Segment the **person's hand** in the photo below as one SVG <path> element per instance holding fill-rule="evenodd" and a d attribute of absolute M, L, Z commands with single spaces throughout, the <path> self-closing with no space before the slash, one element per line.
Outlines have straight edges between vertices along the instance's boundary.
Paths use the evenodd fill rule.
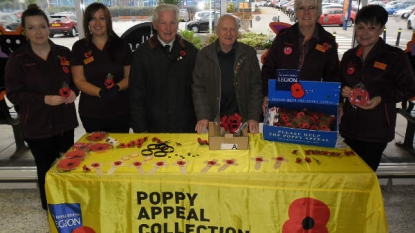
<path fill-rule="evenodd" d="M 262 108 L 263 112 L 263 116 L 267 115 L 266 114 L 266 110 L 268 105 L 268 98 L 266 95 L 263 100 Z"/>
<path fill-rule="evenodd" d="M 258 121 L 252 120 L 248 120 L 248 128 L 249 132 L 255 134 L 259 133 L 259 125 Z"/>
<path fill-rule="evenodd" d="M 45 95 L 44 99 L 45 103 L 45 104 L 53 106 L 56 106 L 61 104 L 64 103 L 66 98 L 58 95 Z"/>
<path fill-rule="evenodd" d="M 379 96 L 375 96 L 377 97 L 374 97 L 367 101 L 365 105 L 361 106 L 359 106 L 361 109 L 368 110 L 374 109 L 376 107 L 381 103 L 381 97 Z"/>
<path fill-rule="evenodd" d="M 76 98 L 77 97 L 75 93 L 71 90 L 71 91 L 70 95 L 66 98 L 64 102 L 65 104 L 69 104 L 74 102 Z"/>
<path fill-rule="evenodd" d="M 200 134 L 202 133 L 206 133 L 208 128 L 208 121 L 207 119 L 203 119 L 198 121 L 196 127 L 195 126 L 195 131 Z"/>
<path fill-rule="evenodd" d="M 99 94 L 100 98 L 104 100 L 110 100 L 115 98 L 120 88 L 118 85 L 114 85 L 112 88 L 108 88 L 104 87 L 100 89 Z"/>
<path fill-rule="evenodd" d="M 342 123 L 341 122 L 341 119 L 344 113 L 343 106 L 345 104 L 341 103 L 340 103 L 338 107 L 338 124 Z"/>
<path fill-rule="evenodd" d="M 350 94 L 351 94 L 352 88 L 348 86 L 344 86 L 341 91 L 341 93 L 342 97 L 349 98 Z"/>

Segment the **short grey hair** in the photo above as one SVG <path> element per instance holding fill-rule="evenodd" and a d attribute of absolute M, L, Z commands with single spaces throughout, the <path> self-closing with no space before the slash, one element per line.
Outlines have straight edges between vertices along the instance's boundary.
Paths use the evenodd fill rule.
<path fill-rule="evenodd" d="M 156 7 L 153 13 L 152 22 L 155 23 L 158 21 L 159 15 L 160 12 L 169 11 L 171 11 L 175 13 L 175 18 L 178 23 L 179 19 L 179 9 L 176 5 L 168 4 L 161 4 Z"/>
<path fill-rule="evenodd" d="M 225 14 L 221 16 L 218 20 L 217 24 L 216 29 L 220 29 L 221 24 L 223 19 L 225 18 L 229 18 L 234 20 L 236 26 L 236 30 L 239 31 L 239 24 L 237 20 L 233 15 L 229 14 Z"/>
<path fill-rule="evenodd" d="M 322 14 L 322 0 L 295 0 L 294 3 L 294 11 L 296 18 L 297 16 L 297 11 L 301 4 L 307 1 L 310 1 L 315 4 L 316 8 L 317 16 L 318 17 Z M 318 18 L 316 19 L 318 20 Z"/>

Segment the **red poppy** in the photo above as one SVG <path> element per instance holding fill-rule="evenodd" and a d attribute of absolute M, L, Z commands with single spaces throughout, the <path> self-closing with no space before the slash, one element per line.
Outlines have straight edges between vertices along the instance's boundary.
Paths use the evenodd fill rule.
<path fill-rule="evenodd" d="M 106 133 L 104 132 L 94 132 L 90 134 L 87 138 L 88 140 L 93 141 L 99 141 L 105 138 L 106 137 Z"/>
<path fill-rule="evenodd" d="M 179 54 L 181 55 L 179 56 L 183 56 L 182 57 L 186 55 L 186 52 L 183 50 L 181 50 Z"/>
<path fill-rule="evenodd" d="M 295 83 L 291 85 L 291 92 L 293 97 L 296 98 L 302 98 L 304 96 L 305 92 L 300 83 Z"/>
<path fill-rule="evenodd" d="M 91 146 L 91 150 L 95 152 L 103 152 L 109 149 L 110 147 L 110 145 L 106 143 L 97 143 Z"/>
<path fill-rule="evenodd" d="M 254 161 L 259 162 L 263 162 L 264 161 L 262 157 L 258 157 L 254 159 L 256 160 Z"/>
<path fill-rule="evenodd" d="M 292 202 L 289 208 L 288 214 L 289 218 L 284 224 L 282 228 L 282 233 L 328 233 L 328 230 L 326 226 L 330 218 L 330 210 L 327 205 L 323 202 L 313 198 L 301 198 Z"/>
<path fill-rule="evenodd" d="M 140 162 L 138 161 L 137 161 L 132 164 L 137 167 L 144 165 Z"/>
<path fill-rule="evenodd" d="M 84 157 L 86 155 L 84 151 L 82 150 L 72 150 L 74 151 L 70 151 L 65 154 L 65 157 L 70 158 L 80 157 Z"/>
<path fill-rule="evenodd" d="M 159 162 L 158 163 L 157 161 L 156 166 L 160 167 L 165 165 L 165 163 L 161 161 Z"/>
<path fill-rule="evenodd" d="M 365 89 L 358 87 L 356 87 L 352 89 L 352 90 L 349 97 L 349 100 L 352 105 L 359 106 L 364 106 L 370 98 L 368 91 L 365 90 Z"/>
<path fill-rule="evenodd" d="M 286 46 L 286 48 L 285 46 L 283 50 L 284 54 L 289 55 L 292 53 L 292 48 L 290 46 Z"/>
<path fill-rule="evenodd" d="M 80 226 L 82 227 L 79 227 L 73 230 L 71 233 L 96 233 L 95 230 L 89 227 L 85 226 Z"/>
<path fill-rule="evenodd" d="M 301 111 L 297 113 L 296 117 L 298 118 L 302 118 L 305 114 L 305 113 Z"/>
<path fill-rule="evenodd" d="M 84 165 L 82 168 L 82 170 L 87 171 L 85 172 L 90 172 L 91 170 L 88 166 Z"/>
<path fill-rule="evenodd" d="M 217 162 L 213 160 L 209 161 L 206 163 L 211 166 L 213 166 L 217 164 Z"/>
<path fill-rule="evenodd" d="M 88 57 L 92 56 L 92 51 L 91 50 L 85 53 L 84 54 L 85 58 L 90 58 Z"/>
<path fill-rule="evenodd" d="M 108 73 L 105 80 L 104 79 L 104 84 L 107 89 L 108 89 L 112 88 L 115 84 L 114 82 L 113 75 L 110 73 Z"/>
<path fill-rule="evenodd" d="M 354 151 L 350 150 L 350 151 L 345 150 L 344 153 L 345 155 L 350 156 L 354 156 L 355 155 Z"/>
<path fill-rule="evenodd" d="M 77 150 L 82 150 L 88 152 L 90 149 L 91 144 L 90 143 L 78 142 L 76 143 L 71 147 Z"/>
<path fill-rule="evenodd" d="M 4 96 L 6 95 L 6 91 L 4 90 L 0 92 L 0 101 L 3 100 L 4 100 Z"/>
<path fill-rule="evenodd" d="M 102 165 L 99 163 L 95 162 L 90 165 L 95 168 L 98 168 Z"/>
<path fill-rule="evenodd" d="M 238 129 L 240 126 L 242 122 L 242 118 L 239 114 L 235 113 L 232 115 L 228 116 L 224 115 L 221 119 L 221 121 L 220 126 L 223 127 L 226 132 L 235 133 Z"/>
<path fill-rule="evenodd" d="M 180 166 L 183 166 L 187 163 L 184 161 L 180 160 L 176 162 L 178 163 L 177 164 Z"/>
<path fill-rule="evenodd" d="M 82 158 L 77 157 L 75 158 L 65 158 L 59 161 L 58 166 L 59 169 L 63 171 L 69 171 L 77 168 L 80 164 L 82 160 Z"/>
<path fill-rule="evenodd" d="M 308 129 L 313 130 L 319 130 L 320 129 L 317 125 L 313 125 Z"/>
<path fill-rule="evenodd" d="M 328 45 L 330 44 L 326 42 L 324 43 L 323 44 L 323 49 L 326 51 L 332 46 Z"/>
<path fill-rule="evenodd" d="M 348 75 L 352 75 L 354 73 L 355 69 L 355 67 L 351 65 L 349 66 L 348 66 L 346 71 Z"/>
<path fill-rule="evenodd" d="M 59 90 L 59 95 L 66 98 L 70 96 L 71 90 L 66 82 L 63 82 L 62 86 Z"/>
<path fill-rule="evenodd" d="M 137 139 L 136 140 L 136 144 L 143 144 L 144 143 L 144 139 L 143 138 L 139 138 Z"/>
<path fill-rule="evenodd" d="M 236 162 L 233 160 L 226 160 L 226 164 L 231 165 L 232 165 Z"/>
<path fill-rule="evenodd" d="M 62 66 L 62 68 L 64 72 L 64 73 L 68 74 L 70 71 L 68 67 L 69 66 Z"/>

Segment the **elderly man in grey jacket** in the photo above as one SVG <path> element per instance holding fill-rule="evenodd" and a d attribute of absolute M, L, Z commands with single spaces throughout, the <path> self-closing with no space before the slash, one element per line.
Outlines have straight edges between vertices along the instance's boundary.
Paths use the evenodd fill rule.
<path fill-rule="evenodd" d="M 231 15 L 224 15 L 219 18 L 216 30 L 218 38 L 215 42 L 199 51 L 196 60 L 195 68 L 193 74 L 193 84 L 192 86 L 193 98 L 197 120 L 195 131 L 199 133 L 205 132 L 208 126 L 208 122 L 217 119 L 237 113 L 247 122 L 249 132 L 254 133 L 259 133 L 258 125 L 262 112 L 261 108 L 263 96 L 261 86 L 261 73 L 257 56 L 256 50 L 252 47 L 237 41 L 238 30 L 239 28 L 236 19 Z"/>

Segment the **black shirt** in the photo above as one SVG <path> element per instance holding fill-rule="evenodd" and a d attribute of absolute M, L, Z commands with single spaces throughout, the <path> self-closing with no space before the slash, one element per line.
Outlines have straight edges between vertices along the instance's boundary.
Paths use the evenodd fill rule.
<path fill-rule="evenodd" d="M 238 106 L 236 98 L 234 82 L 234 73 L 233 69 L 235 60 L 235 50 L 234 48 L 227 53 L 220 51 L 218 53 L 218 58 L 220 66 L 221 74 L 221 90 L 220 113 L 221 117 L 225 115 L 229 116 L 235 113 L 239 113 Z"/>

